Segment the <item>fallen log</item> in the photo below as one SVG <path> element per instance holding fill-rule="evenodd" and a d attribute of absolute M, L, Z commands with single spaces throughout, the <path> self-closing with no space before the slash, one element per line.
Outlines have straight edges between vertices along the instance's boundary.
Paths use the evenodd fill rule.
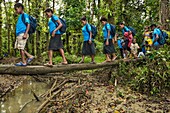
<path fill-rule="evenodd" d="M 17 75 L 41 75 L 50 73 L 63 72 L 73 71 L 84 70 L 88 70 L 101 68 L 105 67 L 116 66 L 118 66 L 120 62 L 121 63 L 125 62 L 126 63 L 131 63 L 129 62 L 133 63 L 143 61 L 143 59 L 134 59 L 130 60 L 116 60 L 112 62 L 105 63 L 93 64 L 76 64 L 60 65 L 55 65 L 52 67 L 43 66 L 39 65 L 33 66 L 19 67 L 12 65 L 1 65 L 0 68 L 0 74 L 4 74 Z"/>

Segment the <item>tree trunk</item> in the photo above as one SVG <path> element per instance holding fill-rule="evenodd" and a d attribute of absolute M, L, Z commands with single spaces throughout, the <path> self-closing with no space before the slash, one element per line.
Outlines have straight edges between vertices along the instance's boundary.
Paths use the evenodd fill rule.
<path fill-rule="evenodd" d="M 168 20 L 170 18 L 169 9 L 169 0 L 160 0 L 160 6 L 159 19 L 160 23 L 166 28 L 164 29 L 168 29 L 169 26 L 167 25 L 169 25 Z"/>
<path fill-rule="evenodd" d="M 41 54 L 40 42 L 41 44 L 40 39 L 40 32 L 37 28 L 36 35 L 36 54 L 38 58 L 39 56 L 40 58 Z M 40 20 L 40 14 L 39 16 L 40 12 L 39 7 L 38 7 L 36 11 L 36 16 L 38 24 Z M 39 1 L 36 1 L 36 6 L 39 6 L 40 6 L 41 0 L 37 0 Z M 38 26 L 37 25 L 37 27 L 38 27 Z"/>
<path fill-rule="evenodd" d="M 119 63 L 124 63 L 122 62 L 129 63 L 143 62 L 143 59 L 134 59 L 132 60 L 125 60 L 127 61 L 121 60 L 117 60 L 113 62 L 108 63 L 92 64 L 77 64 L 61 65 L 54 65 L 53 67 L 39 66 L 34 66 L 20 67 L 8 65 L 4 65 L 0 66 L 0 74 L 4 74 L 19 75 L 38 75 L 51 73 L 62 72 L 74 71 L 83 70 L 89 70 L 102 68 L 109 67 L 114 67 L 119 65 Z"/>
<path fill-rule="evenodd" d="M 2 1 L 4 2 L 5 9 L 6 19 L 6 24 L 7 30 L 8 44 L 8 55 L 12 54 L 11 53 L 10 48 L 11 41 L 10 40 L 10 23 L 8 14 L 7 5 L 5 4 L 8 4 L 4 1 L 6 0 Z"/>
<path fill-rule="evenodd" d="M 66 32 L 66 49 L 69 54 L 71 54 L 70 46 L 69 39 L 71 33 L 70 32 Z"/>
<path fill-rule="evenodd" d="M 108 22 L 112 24 L 114 24 L 114 7 L 113 2 L 115 1 L 109 0 L 107 2 L 107 3 L 112 13 L 109 13 L 108 16 Z"/>
<path fill-rule="evenodd" d="M 1 10 L 0 15 L 0 57 L 2 57 L 2 6 L 1 5 L 2 1 L 0 1 L 0 12 Z"/>
<path fill-rule="evenodd" d="M 53 0 L 53 12 L 55 9 L 55 0 Z"/>

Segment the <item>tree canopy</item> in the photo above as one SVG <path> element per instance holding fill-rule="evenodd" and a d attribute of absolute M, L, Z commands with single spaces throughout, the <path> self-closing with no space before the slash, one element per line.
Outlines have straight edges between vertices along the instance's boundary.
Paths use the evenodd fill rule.
<path fill-rule="evenodd" d="M 113 0 L 55 0 L 15 0 L 17 1 L 9 0 L 0 0 L 0 10 L 1 8 L 0 17 L 0 56 L 18 56 L 17 52 L 13 49 L 16 36 L 15 35 L 15 27 L 17 19 L 17 16 L 13 7 L 15 3 L 20 2 L 24 4 L 25 8 L 25 12 L 37 18 L 38 22 L 38 27 L 36 33 L 29 38 L 29 42 L 27 46 L 29 51 L 30 52 L 40 57 L 42 53 L 47 50 L 47 46 L 50 38 L 48 31 L 48 20 L 44 14 L 44 10 L 49 7 L 55 10 L 55 14 L 65 19 L 68 27 L 66 35 L 62 35 L 66 51 L 70 54 L 79 54 L 82 42 L 82 38 L 81 31 L 82 26 L 80 22 L 80 18 L 85 14 L 89 22 L 97 26 L 99 31 L 98 36 L 96 40 L 100 42 L 103 40 L 102 36 L 101 27 L 102 27 L 99 20 L 101 16 L 107 17 L 110 23 L 114 24 L 124 21 L 128 25 L 133 26 L 137 31 L 137 37 L 139 42 L 142 35 L 144 25 L 149 25 L 153 23 L 160 24 L 164 25 L 167 30 L 170 28 L 169 24 L 170 18 L 169 14 L 170 4 L 168 0 Z"/>

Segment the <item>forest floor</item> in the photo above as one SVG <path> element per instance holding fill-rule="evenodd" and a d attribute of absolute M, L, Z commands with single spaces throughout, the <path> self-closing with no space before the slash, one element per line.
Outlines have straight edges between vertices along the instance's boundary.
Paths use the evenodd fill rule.
<path fill-rule="evenodd" d="M 78 77 L 78 83 L 66 83 L 63 87 L 58 84 L 58 86 L 60 86 L 62 90 L 61 89 L 60 93 L 57 93 L 55 97 L 48 105 L 46 111 L 50 111 L 47 113 L 67 113 L 65 112 L 72 113 L 169 113 L 170 111 L 170 94 L 165 95 L 161 93 L 161 96 L 148 96 L 132 90 L 127 86 L 122 85 L 118 81 L 118 85 L 115 84 L 115 85 L 108 83 L 109 77 L 108 75 L 109 73 L 108 69 L 104 71 L 102 70 L 92 73 L 91 75 L 79 73 L 73 74 L 74 79 Z M 63 81 L 68 80 L 68 78 L 64 76 Z"/>
<path fill-rule="evenodd" d="M 127 86 L 122 84 L 118 81 L 114 83 L 110 83 L 110 72 L 106 69 L 102 69 L 98 71 L 82 71 L 69 73 L 58 75 L 53 78 L 51 82 L 51 88 L 44 93 L 41 97 L 37 97 L 41 100 L 41 105 L 37 109 L 37 113 L 45 113 L 43 112 L 52 113 L 170 113 L 170 94 L 159 94 L 162 96 L 147 96 L 144 91 L 142 95 L 141 93 L 133 91 Z M 20 85 L 22 85 L 22 81 L 28 78 L 25 76 L 0 75 L 0 95 L 1 97 L 10 91 L 14 90 L 16 88 Z M 10 62 L 16 61 L 15 57 Z M 44 78 L 38 78 L 42 80 Z"/>

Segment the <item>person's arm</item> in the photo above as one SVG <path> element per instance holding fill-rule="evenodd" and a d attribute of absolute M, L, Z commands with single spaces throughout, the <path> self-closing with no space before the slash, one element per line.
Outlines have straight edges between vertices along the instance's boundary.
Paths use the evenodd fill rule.
<path fill-rule="evenodd" d="M 92 29 L 90 25 L 88 24 L 87 23 L 87 28 L 90 34 L 90 37 L 89 39 L 91 42 L 92 38 Z"/>
<path fill-rule="evenodd" d="M 109 40 L 110 36 L 110 30 L 108 30 L 108 35 L 107 40 Z"/>
<path fill-rule="evenodd" d="M 107 36 L 106 45 L 109 45 L 110 33 L 111 29 L 110 24 L 107 24 L 106 28 L 107 26 Z"/>
<path fill-rule="evenodd" d="M 118 34 L 116 34 L 114 38 L 114 41 L 117 42 L 118 36 Z"/>
<path fill-rule="evenodd" d="M 52 37 L 54 37 L 56 33 L 56 31 L 58 31 L 62 26 L 62 24 L 57 16 L 53 16 L 52 18 L 58 23 L 58 27 L 57 25 L 56 29 L 54 29 L 52 33 Z"/>
<path fill-rule="evenodd" d="M 90 40 L 92 40 L 92 32 L 90 30 Z"/>
<path fill-rule="evenodd" d="M 56 32 L 57 31 L 63 26 L 59 19 L 55 21 L 58 23 L 58 27 L 53 31 Z"/>
<path fill-rule="evenodd" d="M 153 44 L 159 39 L 159 35 L 157 33 L 156 36 L 153 42 Z"/>
<path fill-rule="evenodd" d="M 23 39 L 25 39 L 29 36 L 27 36 L 30 29 L 30 22 L 29 18 L 27 14 L 24 14 L 24 16 L 26 24 L 26 30 L 24 34 Z"/>
<path fill-rule="evenodd" d="M 131 33 L 133 32 L 129 30 L 129 35 L 133 34 Z"/>
<path fill-rule="evenodd" d="M 132 34 L 132 30 L 131 32 L 130 29 L 126 26 L 124 27 L 125 31 L 127 31 L 130 36 Z"/>

